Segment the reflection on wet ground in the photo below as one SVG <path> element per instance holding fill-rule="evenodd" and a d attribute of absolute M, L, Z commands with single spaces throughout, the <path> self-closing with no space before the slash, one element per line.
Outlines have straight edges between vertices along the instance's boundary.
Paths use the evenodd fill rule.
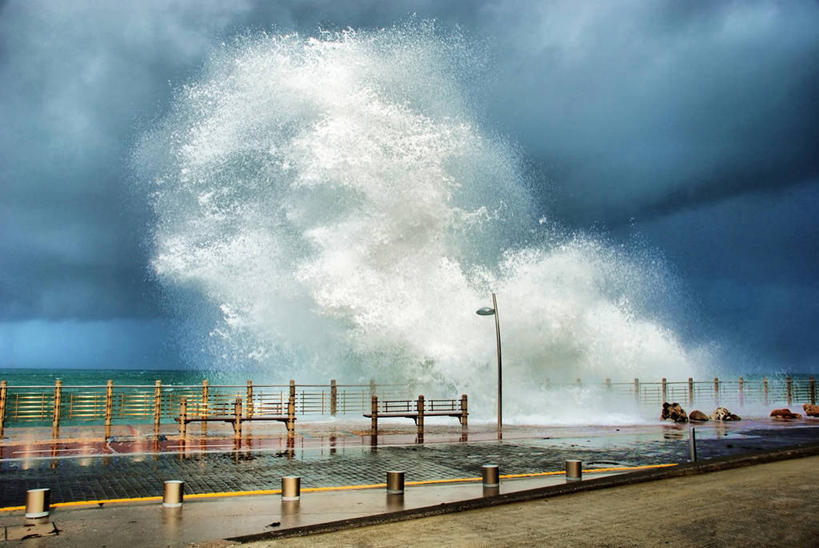
<path fill-rule="evenodd" d="M 588 467 L 687 462 L 689 425 L 667 425 L 556 427 L 508 426 L 503 442 L 496 440 L 490 427 L 478 425 L 466 435 L 447 426 L 429 426 L 425 442 L 420 444 L 410 429 L 399 427 L 386 431 L 373 446 L 368 434 L 354 430 L 347 424 L 304 425 L 302 433 L 290 443 L 285 438 L 258 431 L 235 446 L 232 439 L 213 437 L 151 440 L 138 436 L 104 441 L 76 438 L 55 443 L 3 444 L 0 465 L 0 507 L 21 505 L 27 488 L 50 487 L 53 502 L 159 496 L 164 479 L 184 479 L 187 493 L 223 492 L 279 488 L 282 475 L 301 475 L 303 488 L 380 483 L 388 470 L 405 470 L 407 481 L 480 477 L 482 464 L 499 464 L 503 475 L 562 470 L 565 459 L 579 459 Z M 697 451 L 700 459 L 819 442 L 819 421 L 780 423 L 762 420 L 730 424 L 707 424 L 697 427 Z"/>

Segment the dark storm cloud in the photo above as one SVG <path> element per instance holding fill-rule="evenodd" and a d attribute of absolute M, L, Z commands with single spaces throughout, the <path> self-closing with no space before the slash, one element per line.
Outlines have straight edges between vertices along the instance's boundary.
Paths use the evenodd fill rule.
<path fill-rule="evenodd" d="M 500 28 L 513 29 L 504 43 L 493 111 L 498 122 L 520 138 L 553 182 L 550 198 L 559 216 L 581 225 L 593 221 L 619 222 L 632 216 L 648 216 L 752 191 L 800 184 L 819 175 L 819 62 L 819 6 L 816 2 L 610 3 L 543 3 L 526 10 L 527 3 L 503 2 L 486 8 Z"/>
<path fill-rule="evenodd" d="M 145 267 L 147 257 L 142 237 L 149 217 L 144 201 L 129 192 L 127 159 L 134 132 L 144 118 L 155 115 L 158 103 L 167 102 L 169 81 L 197 67 L 212 46 L 212 40 L 236 12 L 217 3 L 189 5 L 148 2 L 132 6 L 122 3 L 76 2 L 8 2 L 0 13 L 0 117 L 3 121 L 0 133 L 0 202 L 2 206 L 0 249 L 3 265 L 0 275 L 0 319 L 133 316 L 156 314 Z"/>
<path fill-rule="evenodd" d="M 411 18 L 435 18 L 443 30 L 457 27 L 488 56 L 486 72 L 470 82 L 487 127 L 520 144 L 526 162 L 534 167 L 533 188 L 545 214 L 574 227 L 607 226 L 615 239 L 636 227 L 648 243 L 662 249 L 720 335 L 737 327 L 736 341 L 765 330 L 798 300 L 800 326 L 819 321 L 817 300 L 817 186 L 819 182 L 819 5 L 815 2 L 532 2 L 527 0 L 445 1 L 173 1 L 114 2 L 0 1 L 0 321 L 157 317 L 165 313 L 147 267 L 146 230 L 152 220 L 146 197 L 133 190 L 128 163 L 132 145 L 150 122 L 167 111 L 173 88 L 195 77 L 211 50 L 237 34 L 260 30 L 314 32 L 319 28 L 391 26 Z M 819 346 L 795 341 L 808 330 L 797 325 L 788 333 L 780 329 L 768 347 L 755 336 L 759 353 L 790 358 L 817 354 Z M 760 304 L 741 321 L 735 311 L 747 297 Z M 736 215 L 752 211 L 765 222 L 747 226 Z"/>

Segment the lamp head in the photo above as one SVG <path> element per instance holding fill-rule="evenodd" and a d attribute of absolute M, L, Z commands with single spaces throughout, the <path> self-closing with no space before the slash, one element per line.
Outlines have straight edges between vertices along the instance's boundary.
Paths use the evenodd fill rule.
<path fill-rule="evenodd" d="M 494 309 L 490 307 L 484 307 L 476 311 L 476 314 L 484 316 L 490 316 L 495 314 L 495 309 Z"/>

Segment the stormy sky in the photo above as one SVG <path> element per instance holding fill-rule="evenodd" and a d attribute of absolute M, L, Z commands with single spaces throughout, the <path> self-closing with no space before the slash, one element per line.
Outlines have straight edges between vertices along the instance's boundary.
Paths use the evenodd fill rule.
<path fill-rule="evenodd" d="M 318 28 L 377 28 L 416 18 L 435 19 L 442 28 L 458 28 L 486 54 L 487 71 L 475 90 L 485 126 L 518 145 L 530 170 L 539 209 L 565 226 L 647 250 L 665 262 L 681 292 L 681 312 L 674 326 L 688 343 L 717 345 L 734 371 L 815 371 L 819 345 L 819 192 L 819 3 L 762 1 L 712 2 L 441 1 L 144 1 L 140 2 L 0 0 L 0 367 L 174 367 L 182 364 L 175 316 L 149 271 L 151 211 L 147 196 L 137 191 L 129 161 L 136 141 L 170 106 L 174 89 L 195 77 L 214 48 L 238 35 L 260 31 L 315 33 Z"/>

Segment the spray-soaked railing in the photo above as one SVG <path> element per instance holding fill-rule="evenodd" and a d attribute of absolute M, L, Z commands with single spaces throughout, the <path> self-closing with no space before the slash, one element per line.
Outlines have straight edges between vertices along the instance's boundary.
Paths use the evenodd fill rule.
<path fill-rule="evenodd" d="M 153 423 L 157 433 L 161 423 L 177 420 L 183 400 L 188 415 L 203 418 L 234 415 L 237 398 L 244 402 L 243 415 L 249 418 L 287 414 L 292 395 L 295 415 L 338 415 L 361 414 L 370 411 L 372 396 L 377 395 L 382 401 L 414 398 L 413 388 L 405 385 L 352 385 L 337 384 L 335 380 L 326 385 L 296 385 L 294 381 L 286 385 L 255 385 L 249 380 L 246 385 L 210 385 L 206 379 L 201 385 L 163 385 L 159 380 L 153 385 L 116 385 L 110 381 L 105 385 L 64 385 L 59 380 L 52 386 L 8 386 L 7 381 L 0 381 L 0 438 L 6 426 L 52 426 L 54 438 L 58 436 L 60 426 L 87 423 L 104 423 L 108 435 L 112 424 Z M 632 398 L 640 404 L 660 406 L 665 401 L 705 406 L 788 405 L 817 402 L 814 377 L 760 379 L 748 380 L 741 377 L 736 380 L 673 381 L 645 382 L 635 379 L 631 382 L 584 383 L 580 378 L 573 383 L 555 384 L 546 381 L 546 390 L 592 387 L 617 396 Z"/>
<path fill-rule="evenodd" d="M 212 385 L 206 380 L 200 385 L 163 385 L 159 380 L 153 385 L 115 385 L 111 380 L 105 385 L 64 385 L 59 380 L 52 386 L 9 386 L 6 381 L 0 381 L 0 438 L 7 426 L 52 426 L 54 437 L 58 436 L 60 426 L 93 423 L 104 423 L 108 434 L 111 424 L 153 423 L 158 431 L 159 425 L 178 418 L 181 404 L 184 400 L 187 414 L 202 418 L 233 415 L 236 399 L 243 400 L 244 414 L 247 418 L 262 416 L 287 414 L 291 395 L 296 415 L 329 415 L 360 414 L 369 410 L 372 395 L 384 398 L 405 398 L 413 396 L 411 388 L 405 385 L 382 384 L 378 386 L 374 381 L 367 385 L 337 384 L 335 380 L 326 385 L 296 385 L 294 381 L 284 385 L 255 385 L 249 380 L 246 385 Z"/>
<path fill-rule="evenodd" d="M 631 382 L 613 382 L 608 378 L 602 383 L 584 383 L 581 378 L 572 383 L 552 383 L 547 378 L 544 387 L 547 390 L 581 389 L 585 387 L 593 387 L 613 395 L 633 398 L 638 404 L 653 405 L 660 405 L 665 402 L 676 402 L 689 405 L 743 407 L 749 405 L 771 406 L 816 403 L 816 386 L 814 377 L 793 378 L 789 376 L 782 378 L 745 379 L 741 376 L 736 380 L 723 380 L 716 378 L 706 381 L 696 381 L 690 378 L 686 381 L 668 381 L 664 378 L 659 382 L 644 382 L 636 378 Z"/>

